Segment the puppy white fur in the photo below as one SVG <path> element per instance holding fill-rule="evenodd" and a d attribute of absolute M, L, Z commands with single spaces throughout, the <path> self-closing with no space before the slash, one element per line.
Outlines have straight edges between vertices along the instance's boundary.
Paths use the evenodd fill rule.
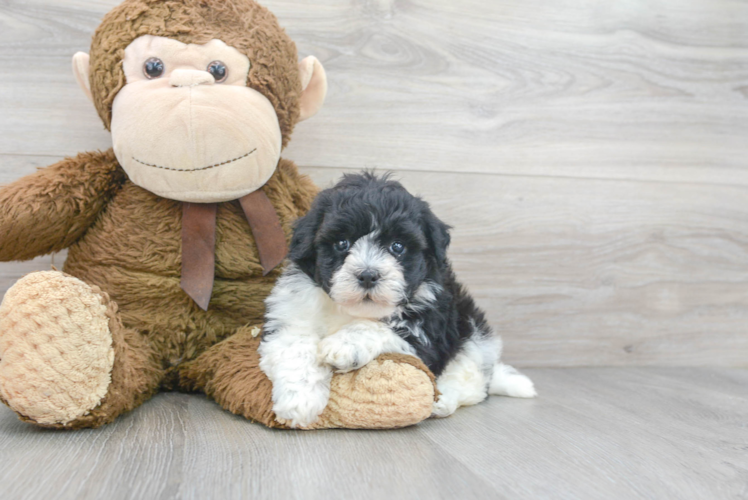
<path fill-rule="evenodd" d="M 347 177 L 336 187 L 322 192 L 308 215 L 299 221 L 291 244 L 290 261 L 266 302 L 266 322 L 260 348 L 260 367 L 273 383 L 272 397 L 277 420 L 297 428 L 312 426 L 328 403 L 332 373 L 359 369 L 383 353 L 394 352 L 419 356 L 437 376 L 437 386 L 441 394 L 433 406 L 434 417 L 449 417 L 458 407 L 479 403 L 489 394 L 528 398 L 537 395 L 530 379 L 500 361 L 502 341 L 487 325 L 482 313 L 455 279 L 447 259 L 448 227 L 435 218 L 426 203 L 408 193 L 398 183 L 367 174 Z"/>
<path fill-rule="evenodd" d="M 265 337 L 259 348 L 261 369 L 273 383 L 273 409 L 278 419 L 293 427 L 305 427 L 313 424 L 327 405 L 332 371 L 345 372 L 360 368 L 384 352 L 397 352 L 415 355 L 415 350 L 384 323 L 352 315 L 341 305 L 336 302 L 293 264 L 289 264 L 266 301 L 267 308 L 265 330 L 276 332 L 271 336 Z M 353 304 L 354 311 L 376 311 L 378 306 L 357 307 Z"/>

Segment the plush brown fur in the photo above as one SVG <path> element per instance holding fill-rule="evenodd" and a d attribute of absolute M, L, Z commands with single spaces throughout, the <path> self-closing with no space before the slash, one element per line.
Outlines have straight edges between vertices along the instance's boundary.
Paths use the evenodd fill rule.
<path fill-rule="evenodd" d="M 78 240 L 93 222 L 125 180 L 126 174 L 119 166 L 113 152 L 103 153 L 83 153 L 74 158 L 69 158 L 21 179 L 5 189 L 0 190 L 0 206 L 2 210 L 2 230 L 0 238 L 0 261 L 27 260 L 39 255 L 60 251 Z"/>
<path fill-rule="evenodd" d="M 281 426 L 272 415 L 271 384 L 259 369 L 256 334 L 264 313 L 264 301 L 279 274 L 278 268 L 264 277 L 252 234 L 238 201 L 220 203 L 217 215 L 215 283 L 209 309 L 203 312 L 180 288 L 182 203 L 159 197 L 131 183 L 111 150 L 69 158 L 0 189 L 0 261 L 22 260 L 70 247 L 64 271 L 96 288 L 107 305 L 115 355 L 111 386 L 99 407 L 61 428 L 99 427 L 141 404 L 160 389 L 200 390 L 217 400 L 224 408 L 269 426 Z M 285 145 L 298 118 L 300 88 L 296 48 L 267 10 L 248 0 L 128 0 L 108 14 L 94 36 L 91 53 L 91 82 L 94 102 L 107 128 L 110 124 L 112 100 L 125 83 L 121 65 L 124 49 L 133 39 L 145 34 L 168 36 L 186 43 L 204 43 L 216 37 L 246 53 L 252 64 L 247 84 L 269 98 L 279 117 Z M 413 424 L 429 416 L 436 391 L 433 376 L 421 362 L 411 357 L 385 356 L 356 373 L 334 376 L 330 404 L 318 426 L 323 427 L 395 427 Z M 307 212 L 318 188 L 289 161 L 282 160 L 263 189 L 276 211 L 289 241 L 294 220 Z"/>
<path fill-rule="evenodd" d="M 280 271 L 276 269 L 264 278 L 251 231 L 238 201 L 219 204 L 216 234 L 216 272 L 212 299 L 208 311 L 201 310 L 180 287 L 181 259 L 181 203 L 159 197 L 126 181 L 96 222 L 81 239 L 70 247 L 64 270 L 88 283 L 102 287 L 119 306 L 122 319 L 127 326 L 146 333 L 167 368 L 176 366 L 182 361 L 192 359 L 210 346 L 222 340 L 244 325 L 261 323 L 264 312 L 263 300 L 269 293 Z M 263 189 L 275 207 L 286 235 L 290 237 L 293 221 L 307 210 L 316 190 L 310 180 L 299 174 L 291 162 L 282 159 L 276 171 Z"/>

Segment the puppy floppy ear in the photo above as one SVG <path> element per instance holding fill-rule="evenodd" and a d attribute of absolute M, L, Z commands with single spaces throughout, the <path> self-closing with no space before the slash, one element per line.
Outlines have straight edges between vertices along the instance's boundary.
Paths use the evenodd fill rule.
<path fill-rule="evenodd" d="M 307 214 L 296 221 L 288 255 L 289 259 L 297 265 L 302 271 L 315 280 L 317 255 L 315 241 L 316 234 L 324 218 L 324 208 L 326 204 L 324 193 L 320 193 Z"/>
<path fill-rule="evenodd" d="M 432 250 L 438 265 L 441 266 L 445 264 L 447 259 L 447 250 L 451 240 L 449 232 L 451 228 L 446 224 L 436 217 L 426 203 L 422 213 L 422 221 L 423 229 L 429 245 Z"/>

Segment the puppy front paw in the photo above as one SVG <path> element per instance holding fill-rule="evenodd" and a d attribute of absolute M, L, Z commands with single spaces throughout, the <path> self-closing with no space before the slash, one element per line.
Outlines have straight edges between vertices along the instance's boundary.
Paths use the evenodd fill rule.
<path fill-rule="evenodd" d="M 275 412 L 277 421 L 290 427 L 295 428 L 306 428 L 317 422 L 321 414 L 327 405 L 329 398 L 329 387 L 325 388 L 316 388 L 305 391 L 285 391 L 274 399 L 273 411 Z"/>
<path fill-rule="evenodd" d="M 441 395 L 434 403 L 432 409 L 432 417 L 437 418 L 444 418 L 449 416 L 453 414 L 457 409 L 459 405 L 457 401 L 453 398 L 447 397 L 445 395 Z"/>
<path fill-rule="evenodd" d="M 318 350 L 318 361 L 322 364 L 329 365 L 336 373 L 344 373 L 358 369 L 364 366 L 374 359 L 378 353 L 375 349 L 375 347 L 351 338 L 345 335 L 334 334 L 322 340 L 319 345 Z"/>

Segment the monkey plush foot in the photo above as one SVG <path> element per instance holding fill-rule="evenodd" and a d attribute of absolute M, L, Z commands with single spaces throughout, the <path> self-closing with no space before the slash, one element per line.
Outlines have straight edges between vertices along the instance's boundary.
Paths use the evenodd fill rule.
<path fill-rule="evenodd" d="M 337 428 L 381 429 L 403 427 L 416 424 L 430 416 L 437 392 L 433 375 L 420 360 L 414 357 L 401 354 L 384 354 L 357 371 L 334 375 L 331 384 L 330 399 L 318 422 L 309 429 Z"/>
<path fill-rule="evenodd" d="M 64 425 L 86 414 L 99 405 L 110 385 L 114 354 L 105 298 L 97 290 L 77 279 L 56 271 L 30 273 L 8 290 L 0 307 L 0 398 L 24 419 L 43 425 Z"/>

